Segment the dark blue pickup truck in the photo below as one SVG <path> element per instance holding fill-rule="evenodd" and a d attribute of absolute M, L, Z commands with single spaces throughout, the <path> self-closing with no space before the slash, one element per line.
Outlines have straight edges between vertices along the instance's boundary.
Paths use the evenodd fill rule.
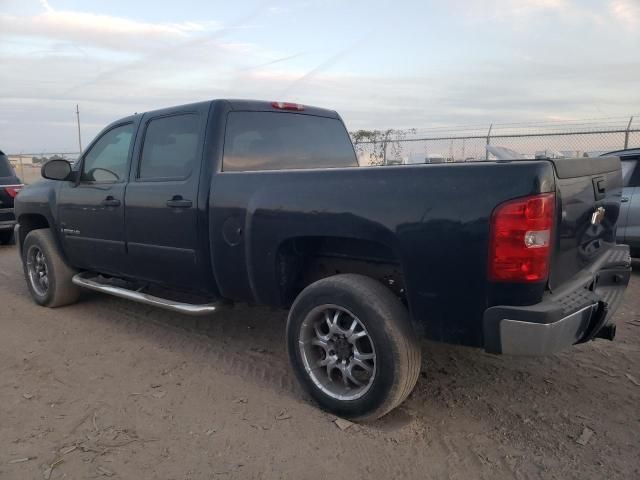
<path fill-rule="evenodd" d="M 28 288 L 37 304 L 54 308 L 76 301 L 83 287 L 189 314 L 210 314 L 235 301 L 290 308 L 286 338 L 291 364 L 301 384 L 323 408 L 348 418 L 365 419 L 382 416 L 405 400 L 417 381 L 422 360 L 419 338 L 483 348 L 492 353 L 544 355 L 598 337 L 613 339 L 615 327 L 611 319 L 630 278 L 629 248 L 615 243 L 622 188 L 620 161 L 618 157 L 371 167 L 360 167 L 344 125 L 336 112 L 297 104 L 236 100 L 213 100 L 126 117 L 106 127 L 88 147 L 74 167 L 62 160 L 49 161 L 41 170 L 46 180 L 25 188 L 16 199 L 17 233 Z"/>

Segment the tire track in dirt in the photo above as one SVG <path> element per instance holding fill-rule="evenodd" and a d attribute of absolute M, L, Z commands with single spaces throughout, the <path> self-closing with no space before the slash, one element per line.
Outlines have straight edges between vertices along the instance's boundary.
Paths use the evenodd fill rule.
<path fill-rule="evenodd" d="M 258 331 L 256 335 L 247 328 L 247 322 L 242 319 L 243 312 L 231 309 L 227 313 L 223 310 L 207 319 L 197 319 L 143 306 L 136 303 L 99 294 L 87 294 L 78 305 L 65 307 L 63 311 L 73 313 L 74 317 L 90 316 L 110 323 L 130 333 L 151 339 L 163 348 L 178 349 L 200 357 L 222 367 L 224 373 L 243 377 L 293 393 L 300 393 L 290 371 L 285 355 L 267 354 L 267 347 L 274 347 L 272 343 L 266 344 L 259 339 L 269 338 Z M 13 295 L 27 299 L 28 292 L 23 283 L 21 272 L 16 269 L 2 268 L 0 275 L 8 279 L 17 279 L 20 285 L 2 282 L 2 288 L 10 291 Z M 210 326 L 229 313 L 235 318 L 224 320 L 221 328 Z M 283 337 L 279 345 L 281 353 L 285 347 Z M 265 323 L 276 319 L 268 318 L 261 323 Z M 278 325 L 284 336 L 284 326 Z M 262 309 L 257 309 L 256 315 L 260 315 Z M 230 337 L 234 338 L 234 343 L 228 341 Z"/>
<path fill-rule="evenodd" d="M 237 376 L 259 382 L 262 385 L 270 386 L 278 390 L 284 390 L 290 393 L 299 393 L 287 363 L 282 358 L 251 350 L 251 342 L 241 342 L 232 346 L 231 342 L 225 341 L 218 335 L 210 335 L 206 329 L 196 329 L 192 322 L 188 321 L 183 325 L 172 316 L 168 319 L 162 314 L 157 316 L 138 311 L 137 305 L 123 304 L 117 299 L 105 298 L 99 300 L 95 299 L 87 303 L 96 319 L 110 322 L 119 328 L 124 328 L 126 332 L 152 339 L 159 347 L 185 352 L 208 364 L 214 364 L 219 367 L 223 373 Z"/>

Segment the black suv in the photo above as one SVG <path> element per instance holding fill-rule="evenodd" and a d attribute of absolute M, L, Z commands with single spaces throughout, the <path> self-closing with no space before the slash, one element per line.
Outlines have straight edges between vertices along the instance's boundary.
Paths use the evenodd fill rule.
<path fill-rule="evenodd" d="M 20 180 L 16 175 L 6 155 L 0 150 L 0 244 L 9 244 L 13 243 L 14 237 L 15 218 L 14 213 L 14 199 L 23 186 Z"/>

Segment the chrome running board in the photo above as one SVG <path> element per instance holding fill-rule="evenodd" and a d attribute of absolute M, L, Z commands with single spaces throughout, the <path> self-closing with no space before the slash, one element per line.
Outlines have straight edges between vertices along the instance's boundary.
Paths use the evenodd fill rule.
<path fill-rule="evenodd" d="M 106 285 L 95 280 L 97 274 L 86 272 L 75 274 L 71 281 L 76 285 L 89 289 L 109 294 L 114 296 L 165 309 L 189 315 L 205 315 L 213 313 L 221 306 L 221 303 L 195 304 L 190 304 L 162 298 L 116 286 L 110 285 Z"/>

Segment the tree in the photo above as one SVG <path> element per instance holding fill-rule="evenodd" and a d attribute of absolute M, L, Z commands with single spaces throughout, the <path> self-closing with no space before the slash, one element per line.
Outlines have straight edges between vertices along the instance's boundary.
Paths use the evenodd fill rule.
<path fill-rule="evenodd" d="M 403 151 L 403 142 L 409 133 L 413 134 L 417 133 L 415 129 L 388 129 L 384 131 L 378 130 L 359 130 L 350 133 L 357 154 L 360 159 L 363 155 L 370 165 L 384 165 L 388 164 L 390 159 L 401 160 Z"/>

